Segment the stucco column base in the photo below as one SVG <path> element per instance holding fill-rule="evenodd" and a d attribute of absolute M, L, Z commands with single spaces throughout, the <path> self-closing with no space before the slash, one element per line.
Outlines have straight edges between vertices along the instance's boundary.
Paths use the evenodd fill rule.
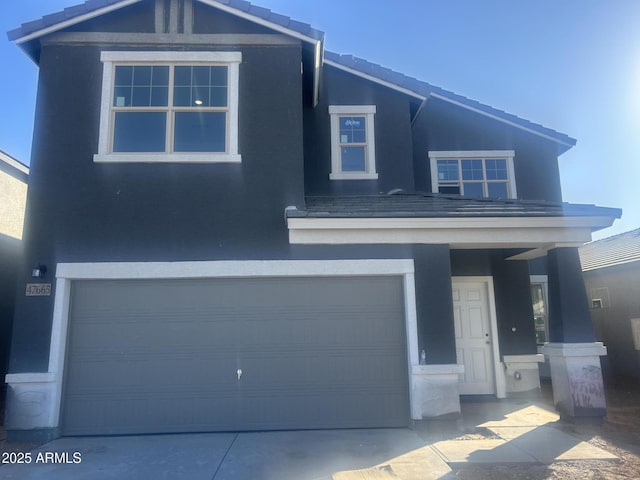
<path fill-rule="evenodd" d="M 23 373 L 6 375 L 7 391 L 5 419 L 4 427 L 9 441 L 16 442 L 27 442 L 42 443 L 53 440 L 59 436 L 55 396 L 55 376 L 50 373 Z"/>
<path fill-rule="evenodd" d="M 412 365 L 411 386 L 411 414 L 413 420 L 431 419 L 448 416 L 458 417 L 461 411 L 458 386 L 459 374 L 463 372 L 463 366 L 455 364 L 445 365 Z"/>
<path fill-rule="evenodd" d="M 544 361 L 544 356 L 540 354 L 531 354 L 527 355 L 507 355 L 503 356 L 503 360 L 506 390 L 507 394 L 515 394 L 527 392 L 539 392 L 540 388 L 540 377 L 538 368 L 538 364 Z"/>
<path fill-rule="evenodd" d="M 555 407 L 562 416 L 571 418 L 588 417 L 602 417 L 606 415 L 606 405 L 600 360 L 600 356 L 606 355 L 606 348 L 600 341 L 591 343 L 547 343 L 543 348 L 543 353 L 549 357 L 554 401 Z"/>

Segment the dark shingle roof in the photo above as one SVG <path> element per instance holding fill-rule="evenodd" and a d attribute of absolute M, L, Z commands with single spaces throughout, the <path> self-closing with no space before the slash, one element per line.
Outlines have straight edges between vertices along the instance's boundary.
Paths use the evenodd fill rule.
<path fill-rule="evenodd" d="M 288 210 L 288 217 L 293 218 L 468 218 L 491 217 L 608 217 L 619 218 L 622 210 L 591 205 L 520 200 L 504 200 L 425 193 L 400 193 L 396 194 L 329 196 L 307 196 L 305 210 Z"/>
<path fill-rule="evenodd" d="M 640 261 L 640 228 L 634 230 L 589 243 L 579 249 L 583 272 L 591 270 Z"/>
<path fill-rule="evenodd" d="M 326 51 L 324 59 L 339 65 L 396 85 L 401 88 L 415 93 L 417 97 L 426 98 L 432 96 L 456 103 L 484 114 L 497 117 L 502 120 L 519 127 L 547 137 L 568 147 L 576 145 L 576 140 L 564 134 L 538 124 L 529 121 L 503 111 L 422 81 L 360 58 L 349 55 L 342 55 Z"/>

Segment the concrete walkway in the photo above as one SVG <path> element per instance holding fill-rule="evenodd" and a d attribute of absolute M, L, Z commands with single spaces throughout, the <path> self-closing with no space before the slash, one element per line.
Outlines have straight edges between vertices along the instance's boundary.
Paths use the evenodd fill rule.
<path fill-rule="evenodd" d="M 463 416 L 460 420 L 418 422 L 412 429 L 341 430 L 135 436 L 113 437 L 74 437 L 58 439 L 31 452 L 31 463 L 0 466 L 0 479 L 72 479 L 110 480 L 115 479 L 272 480 L 381 480 L 388 479 L 419 480 L 456 478 L 450 468 L 479 463 L 503 464 L 514 463 L 551 463 L 558 460 L 589 459 L 616 459 L 613 455 L 592 446 L 561 430 L 558 415 L 543 406 L 525 401 L 489 401 L 463 404 Z"/>

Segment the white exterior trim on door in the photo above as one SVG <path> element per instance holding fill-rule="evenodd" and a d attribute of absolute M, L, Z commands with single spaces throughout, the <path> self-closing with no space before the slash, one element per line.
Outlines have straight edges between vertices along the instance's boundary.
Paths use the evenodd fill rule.
<path fill-rule="evenodd" d="M 495 380 L 495 393 L 498 398 L 506 398 L 506 388 L 505 379 L 502 370 L 502 364 L 500 360 L 499 340 L 497 326 L 497 317 L 495 301 L 495 295 L 493 279 L 491 276 L 453 276 L 451 279 L 453 285 L 457 283 L 476 283 L 480 282 L 486 284 L 488 300 L 488 307 L 490 328 L 491 344 L 491 348 L 493 372 Z"/>
<path fill-rule="evenodd" d="M 405 322 L 407 345 L 407 368 L 411 386 L 413 366 L 419 365 L 415 287 L 414 263 L 412 259 L 369 259 L 365 260 L 329 260 L 225 261 L 179 262 L 73 263 L 61 263 L 57 265 L 55 297 L 48 373 L 24 373 L 7 375 L 6 380 L 17 394 L 29 392 L 27 399 L 34 393 L 44 400 L 38 404 L 32 403 L 17 406 L 28 418 L 28 424 L 10 425 L 10 429 L 59 428 L 60 418 L 62 402 L 62 392 L 67 344 L 69 315 L 71 300 L 71 282 L 77 280 L 132 279 L 242 278 L 287 276 L 298 277 L 335 276 L 359 276 L 386 275 L 403 277 Z M 409 395 L 411 416 L 416 420 L 414 392 L 410 388 Z"/>

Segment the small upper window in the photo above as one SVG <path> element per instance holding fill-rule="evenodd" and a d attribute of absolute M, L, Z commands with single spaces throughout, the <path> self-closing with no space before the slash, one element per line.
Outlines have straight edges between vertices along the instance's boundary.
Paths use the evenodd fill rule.
<path fill-rule="evenodd" d="M 367 179 L 378 179 L 375 166 L 375 148 L 374 125 L 375 106 L 330 106 L 329 111 L 331 120 L 332 162 L 332 170 L 330 176 L 331 180 L 339 180 L 352 179 L 356 180 Z"/>
<path fill-rule="evenodd" d="M 517 198 L 515 179 L 513 173 L 513 151 L 430 151 L 429 155 L 431 167 L 432 192 L 479 197 L 504 198 Z"/>
<path fill-rule="evenodd" d="M 104 71 L 99 153 L 94 157 L 94 161 L 155 162 L 239 162 L 237 139 L 238 69 L 241 53 L 201 52 L 103 52 Z"/>

